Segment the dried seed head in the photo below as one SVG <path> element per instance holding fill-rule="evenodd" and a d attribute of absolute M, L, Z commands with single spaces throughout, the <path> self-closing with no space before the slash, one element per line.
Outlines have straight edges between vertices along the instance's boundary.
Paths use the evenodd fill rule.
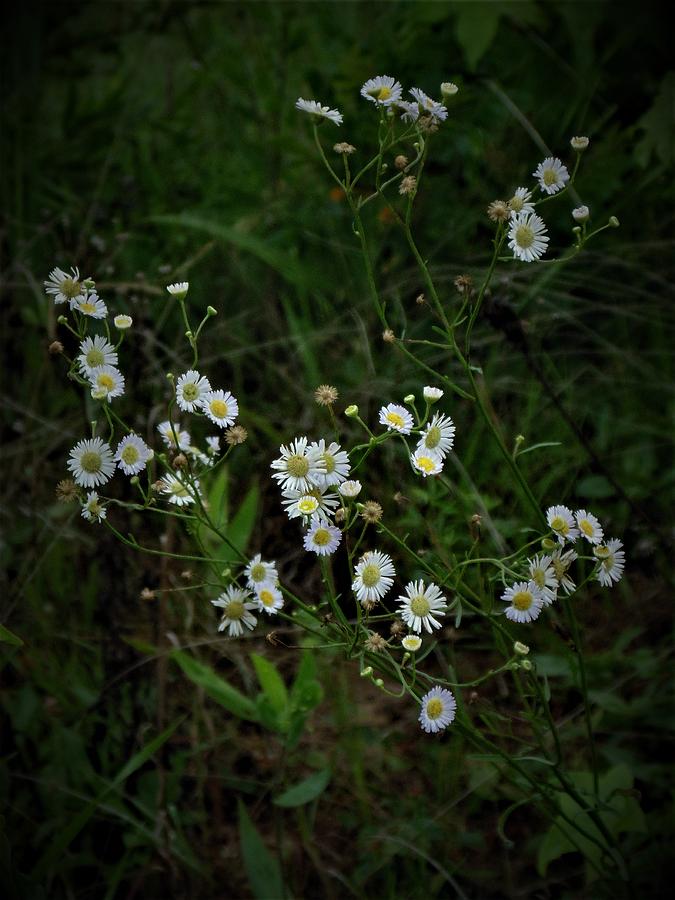
<path fill-rule="evenodd" d="M 394 162 L 394 167 L 401 171 L 407 166 L 409 161 L 407 156 L 403 155 L 404 154 L 400 154 L 395 157 Z"/>
<path fill-rule="evenodd" d="M 344 155 L 349 155 L 355 152 L 356 148 L 352 145 L 347 142 L 339 142 L 334 145 L 333 149 L 337 154 Z"/>
<path fill-rule="evenodd" d="M 424 305 L 426 302 L 426 298 L 424 294 L 425 293 L 420 293 L 416 298 L 416 304 L 419 305 Z"/>
<path fill-rule="evenodd" d="M 64 479 L 57 483 L 55 491 L 56 497 L 59 502 L 66 503 L 73 502 L 78 499 L 78 489 L 73 480 L 69 479 Z"/>
<path fill-rule="evenodd" d="M 194 575 L 193 571 L 189 569 L 184 569 L 180 574 L 181 578 L 186 581 L 190 581 L 193 579 Z"/>
<path fill-rule="evenodd" d="M 174 458 L 172 464 L 175 469 L 181 469 L 186 467 L 188 463 L 186 456 L 182 453 L 178 453 Z"/>
<path fill-rule="evenodd" d="M 228 445 L 233 446 L 244 443 L 248 437 L 248 432 L 243 426 L 235 425 L 226 431 L 224 440 Z"/>
<path fill-rule="evenodd" d="M 473 287 L 473 280 L 471 276 L 465 274 L 457 277 L 453 282 L 459 294 L 469 293 Z"/>
<path fill-rule="evenodd" d="M 64 351 L 64 346 L 60 341 L 56 340 L 49 344 L 48 351 L 50 355 L 61 355 Z"/>
<path fill-rule="evenodd" d="M 372 632 L 364 643 L 365 649 L 374 652 L 383 652 L 387 647 L 387 640 L 378 633 Z"/>
<path fill-rule="evenodd" d="M 491 221 L 500 222 L 504 222 L 508 220 L 511 211 L 507 202 L 500 200 L 492 201 L 487 208 L 487 215 Z"/>
<path fill-rule="evenodd" d="M 346 510 L 343 508 L 338 508 L 335 512 L 334 519 L 337 524 L 342 523 L 346 518 Z"/>
<path fill-rule="evenodd" d="M 393 344 L 397 341 L 394 332 L 388 328 L 383 331 L 382 336 L 383 341 L 387 343 Z"/>
<path fill-rule="evenodd" d="M 148 587 L 144 587 L 140 593 L 140 599 L 144 601 L 151 601 L 155 599 L 156 595 L 155 591 L 154 591 Z"/>
<path fill-rule="evenodd" d="M 410 175 L 403 178 L 399 187 L 399 192 L 401 195 L 414 194 L 416 190 L 417 184 L 417 180 L 415 176 Z"/>
<path fill-rule="evenodd" d="M 334 386 L 326 384 L 322 384 L 315 389 L 314 396 L 316 403 L 323 406 L 330 406 L 336 402 L 339 396 L 337 389 Z"/>
<path fill-rule="evenodd" d="M 390 633 L 392 637 L 399 638 L 403 634 L 407 633 L 407 629 L 405 625 L 399 620 L 395 620 L 390 627 Z"/>
<path fill-rule="evenodd" d="M 383 508 L 378 502 L 369 500 L 364 503 L 360 513 L 361 516 L 367 524 L 375 524 L 383 517 Z"/>

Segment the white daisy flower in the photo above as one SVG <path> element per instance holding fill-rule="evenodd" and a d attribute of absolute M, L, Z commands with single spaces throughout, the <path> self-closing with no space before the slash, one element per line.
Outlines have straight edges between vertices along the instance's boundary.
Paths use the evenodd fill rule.
<path fill-rule="evenodd" d="M 201 405 L 201 400 L 207 393 L 211 391 L 211 386 L 208 380 L 205 376 L 201 376 L 199 372 L 191 369 L 179 377 L 176 386 L 176 398 L 178 406 L 183 410 L 187 412 L 194 412 L 196 407 Z"/>
<path fill-rule="evenodd" d="M 611 587 L 614 582 L 618 582 L 622 578 L 625 562 L 625 552 L 621 549 L 623 545 L 621 541 L 617 539 L 610 539 L 606 543 L 594 548 L 594 554 L 598 559 L 600 564 L 596 576 L 597 580 L 605 587 Z"/>
<path fill-rule="evenodd" d="M 217 455 L 220 451 L 220 436 L 207 436 L 206 441 L 209 453 L 213 455 Z"/>
<path fill-rule="evenodd" d="M 456 710 L 456 701 L 452 692 L 439 686 L 435 686 L 422 698 L 419 719 L 422 729 L 428 733 L 436 733 L 443 730 L 449 726 L 455 718 Z"/>
<path fill-rule="evenodd" d="M 112 451 L 109 445 L 100 438 L 96 437 L 79 441 L 70 452 L 69 460 L 67 466 L 72 473 L 76 483 L 83 487 L 92 488 L 105 483 L 112 477 L 115 467 Z"/>
<path fill-rule="evenodd" d="M 581 152 L 587 149 L 589 145 L 590 141 L 587 136 L 575 136 L 570 139 L 570 144 L 573 149 L 577 152 Z"/>
<path fill-rule="evenodd" d="M 130 476 L 136 475 L 146 467 L 147 462 L 153 458 L 154 453 L 137 434 L 131 433 L 122 438 L 117 447 L 114 458 L 120 468 L 126 474 Z"/>
<path fill-rule="evenodd" d="M 401 644 L 403 648 L 410 652 L 415 652 L 420 649 L 422 645 L 422 641 L 420 637 L 416 635 L 410 634 L 402 639 Z"/>
<path fill-rule="evenodd" d="M 437 585 L 433 583 L 426 585 L 421 580 L 408 583 L 405 589 L 406 596 L 400 596 L 396 601 L 400 607 L 398 611 L 401 617 L 411 630 L 419 634 L 424 627 L 430 634 L 434 628 L 440 628 L 442 623 L 433 616 L 443 616 L 447 610 L 446 599 Z"/>
<path fill-rule="evenodd" d="M 328 519 L 333 515 L 336 508 L 340 505 L 338 495 L 323 488 L 316 486 L 306 490 L 285 489 L 282 493 L 282 505 L 290 519 L 306 515 L 318 514 L 323 519 Z"/>
<path fill-rule="evenodd" d="M 577 510 L 574 514 L 580 535 L 586 539 L 590 543 L 596 545 L 601 543 L 603 539 L 603 530 L 597 518 L 593 515 L 585 510 Z"/>
<path fill-rule="evenodd" d="M 306 100 L 302 98 L 298 98 L 295 105 L 296 109 L 306 112 L 315 117 L 328 119 L 338 126 L 343 122 L 343 116 L 338 110 L 322 105 L 318 102 L 313 100 Z"/>
<path fill-rule="evenodd" d="M 185 451 L 189 450 L 191 443 L 191 439 L 189 433 L 180 429 L 180 425 L 175 422 L 171 422 L 167 420 L 161 423 L 157 426 L 157 430 L 161 436 L 164 442 L 169 449 L 177 449 Z"/>
<path fill-rule="evenodd" d="M 133 320 L 131 316 L 125 314 L 121 314 L 114 317 L 113 322 L 115 327 L 119 330 L 125 330 L 131 327 Z"/>
<path fill-rule="evenodd" d="M 590 209 L 585 205 L 581 206 L 573 209 L 571 214 L 575 221 L 582 223 L 588 220 L 590 213 Z"/>
<path fill-rule="evenodd" d="M 548 525 L 555 534 L 558 540 L 562 544 L 575 541 L 579 535 L 574 516 L 568 508 L 561 505 L 550 507 L 547 511 L 546 516 Z"/>
<path fill-rule="evenodd" d="M 319 483 L 326 474 L 326 466 L 322 456 L 317 449 L 308 447 L 308 441 L 306 437 L 301 437 L 295 439 L 289 446 L 281 445 L 280 450 L 281 456 L 271 463 L 271 468 L 275 470 L 272 476 L 282 488 L 309 493 L 311 488 Z"/>
<path fill-rule="evenodd" d="M 342 535 L 340 529 L 318 516 L 314 516 L 311 521 L 310 527 L 304 537 L 303 544 L 305 550 L 314 552 L 318 555 L 323 556 L 332 555 L 337 549 L 341 541 Z"/>
<path fill-rule="evenodd" d="M 180 300 L 185 298 L 189 289 L 189 282 L 181 282 L 177 283 L 173 283 L 166 286 L 166 289 L 169 294 L 176 297 Z"/>
<path fill-rule="evenodd" d="M 404 100 L 398 100 L 395 105 L 396 108 L 401 111 L 401 121 L 411 124 L 417 121 L 419 117 L 419 105 L 415 102 Z"/>
<path fill-rule="evenodd" d="M 84 315 L 97 319 L 102 319 L 106 318 L 108 311 L 105 303 L 98 296 L 95 292 L 84 292 L 71 299 L 70 304 L 70 308 Z"/>
<path fill-rule="evenodd" d="M 517 215 L 512 215 L 508 235 L 508 246 L 513 252 L 514 257 L 525 262 L 531 262 L 539 258 L 546 252 L 549 239 L 546 233 L 546 226 L 542 219 L 535 214 L 522 213 Z"/>
<path fill-rule="evenodd" d="M 505 614 L 509 620 L 520 623 L 525 623 L 533 621 L 539 616 L 544 604 L 542 591 L 534 581 L 522 582 L 515 583 L 506 589 L 501 598 L 505 602 L 510 604 L 506 609 Z"/>
<path fill-rule="evenodd" d="M 398 432 L 405 435 L 410 434 L 414 424 L 413 418 L 410 412 L 403 406 L 392 403 L 382 407 L 379 412 L 379 422 L 387 427 L 388 430 Z"/>
<path fill-rule="evenodd" d="M 238 414 L 239 410 L 237 401 L 230 392 L 221 390 L 208 390 L 199 401 L 199 404 L 209 419 L 221 427 L 225 428 L 231 426 L 234 422 Z"/>
<path fill-rule="evenodd" d="M 256 593 L 257 611 L 275 615 L 283 607 L 284 603 L 283 596 L 279 588 L 274 585 L 268 584 L 257 588 Z"/>
<path fill-rule="evenodd" d="M 88 374 L 88 378 L 92 387 L 91 392 L 91 396 L 96 399 L 105 400 L 109 402 L 114 398 L 123 395 L 125 391 L 125 381 L 124 377 L 116 367 L 109 365 L 101 365 L 91 370 Z"/>
<path fill-rule="evenodd" d="M 352 588 L 360 602 L 363 603 L 380 600 L 392 586 L 395 573 L 394 565 L 389 555 L 378 551 L 366 551 L 355 567 L 355 577 Z"/>
<path fill-rule="evenodd" d="M 86 501 L 83 504 L 81 512 L 82 517 L 91 522 L 100 522 L 105 519 L 107 515 L 107 511 L 100 501 L 99 495 L 94 491 L 88 493 Z"/>
<path fill-rule="evenodd" d="M 526 187 L 518 187 L 515 191 L 513 197 L 508 201 L 508 205 L 513 215 L 534 213 L 535 209 L 534 204 L 530 202 L 532 194 Z"/>
<path fill-rule="evenodd" d="M 278 581 L 278 574 L 275 562 L 267 562 L 262 560 L 260 553 L 257 553 L 248 563 L 244 571 L 249 587 L 256 590 L 263 586 L 270 585 L 275 586 Z"/>
<path fill-rule="evenodd" d="M 211 467 L 214 465 L 214 461 L 212 457 L 208 456 L 197 447 L 192 445 L 188 448 L 188 452 L 192 458 L 200 463 L 204 466 Z"/>
<path fill-rule="evenodd" d="M 162 480 L 163 485 L 162 493 L 168 496 L 168 502 L 181 507 L 189 505 L 195 502 L 196 497 L 195 490 L 199 492 L 199 482 L 194 479 L 194 489 L 191 484 L 182 481 L 174 475 L 167 475 Z"/>
<path fill-rule="evenodd" d="M 455 425 L 450 417 L 439 413 L 435 413 L 432 419 L 426 426 L 420 437 L 418 444 L 418 449 L 432 452 L 444 458 L 448 452 L 452 449 L 454 442 L 455 430 Z"/>
<path fill-rule="evenodd" d="M 421 473 L 424 477 L 437 475 L 441 473 L 443 469 L 443 459 L 438 453 L 419 447 L 410 456 L 411 464 L 415 470 Z"/>
<path fill-rule="evenodd" d="M 230 586 L 217 599 L 210 601 L 213 605 L 222 609 L 222 617 L 217 631 L 222 631 L 227 628 L 230 637 L 238 637 L 244 633 L 244 626 L 250 630 L 255 627 L 257 620 L 251 611 L 257 609 L 257 602 L 251 602 L 251 596 L 248 592 L 234 586 Z"/>
<path fill-rule="evenodd" d="M 349 474 L 351 467 L 347 452 L 341 449 L 340 445 L 335 442 L 326 445 L 326 440 L 322 439 L 317 442 L 310 444 L 308 449 L 311 451 L 317 450 L 325 464 L 326 474 L 319 477 L 317 484 L 324 487 L 338 485 L 346 479 Z"/>
<path fill-rule="evenodd" d="M 575 550 L 569 550 L 563 553 L 562 549 L 557 549 L 551 555 L 551 563 L 560 588 L 568 595 L 576 589 L 576 585 L 568 574 L 568 571 L 572 563 L 579 557 Z"/>
<path fill-rule="evenodd" d="M 418 88 L 412 88 L 409 92 L 418 104 L 420 109 L 420 113 L 431 117 L 434 122 L 443 121 L 447 119 L 448 113 L 446 107 L 429 97 L 425 92 Z"/>
<path fill-rule="evenodd" d="M 80 279 L 79 269 L 71 266 L 70 275 L 59 268 L 55 267 L 50 274 L 48 280 L 44 281 L 44 285 L 46 293 L 52 296 L 55 304 L 60 304 L 71 301 L 81 293 L 83 289 Z"/>
<path fill-rule="evenodd" d="M 538 179 L 541 190 L 548 195 L 554 194 L 561 190 L 569 180 L 569 174 L 567 169 L 558 158 L 549 157 L 537 166 L 537 168 L 533 173 L 534 177 Z"/>
<path fill-rule="evenodd" d="M 362 489 L 362 483 L 358 480 L 347 480 L 338 486 L 338 491 L 343 497 L 350 498 L 354 498 L 358 496 Z"/>
<path fill-rule="evenodd" d="M 385 106 L 389 106 L 400 100 L 402 93 L 402 86 L 397 80 L 390 76 L 384 75 L 377 76 L 366 81 L 361 88 L 360 92 L 361 96 L 378 105 Z"/>
<path fill-rule="evenodd" d="M 83 340 L 80 345 L 80 354 L 77 358 L 79 364 L 79 368 L 81 373 L 88 376 L 92 371 L 98 367 L 106 365 L 111 366 L 117 366 L 118 362 L 118 356 L 114 347 L 102 336 L 97 335 L 93 337 L 88 337 Z"/>
<path fill-rule="evenodd" d="M 549 606 L 556 598 L 556 594 L 558 586 L 558 582 L 552 562 L 552 555 L 537 555 L 527 561 L 530 580 L 534 582 L 541 591 L 544 604 Z"/>
<path fill-rule="evenodd" d="M 442 398 L 444 394 L 443 390 L 439 388 L 431 386 L 424 386 L 423 391 L 423 396 L 430 404 L 436 402 Z"/>

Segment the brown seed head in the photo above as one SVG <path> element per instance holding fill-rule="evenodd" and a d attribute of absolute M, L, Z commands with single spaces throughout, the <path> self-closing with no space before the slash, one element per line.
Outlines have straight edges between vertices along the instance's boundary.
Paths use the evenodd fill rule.
<path fill-rule="evenodd" d="M 403 178 L 399 187 L 399 193 L 402 195 L 412 194 L 416 191 L 417 181 L 416 177 L 411 175 Z"/>
<path fill-rule="evenodd" d="M 361 516 L 367 524 L 375 524 L 383 517 L 383 508 L 378 502 L 369 500 L 364 503 L 360 513 Z"/>
<path fill-rule="evenodd" d="M 60 341 L 56 340 L 49 344 L 48 351 L 50 355 L 61 355 L 64 351 L 64 346 Z"/>
<path fill-rule="evenodd" d="M 346 142 L 339 142 L 334 145 L 333 149 L 337 154 L 344 155 L 349 155 L 355 152 L 356 148 L 352 145 Z"/>
<path fill-rule="evenodd" d="M 339 394 L 336 388 L 331 385 L 326 384 L 322 384 L 315 389 L 314 394 L 315 401 L 320 405 L 325 406 L 331 406 L 337 401 Z"/>
<path fill-rule="evenodd" d="M 178 453 L 174 458 L 172 464 L 175 469 L 181 469 L 186 467 L 188 463 L 186 456 L 182 453 Z"/>
<path fill-rule="evenodd" d="M 390 632 L 392 636 L 396 638 L 400 638 L 407 630 L 405 625 L 399 620 L 395 620 L 390 627 Z"/>
<path fill-rule="evenodd" d="M 72 479 L 64 479 L 57 483 L 55 491 L 56 497 L 59 502 L 66 503 L 73 502 L 79 498 L 78 489 L 75 483 Z"/>
<path fill-rule="evenodd" d="M 511 212 L 507 202 L 500 200 L 492 201 L 487 208 L 487 214 L 490 220 L 496 222 L 504 222 L 508 220 Z"/>
<path fill-rule="evenodd" d="M 473 278 L 469 275 L 460 275 L 455 279 L 454 284 L 459 294 L 469 293 L 473 287 Z"/>
<path fill-rule="evenodd" d="M 396 341 L 396 337 L 394 333 L 391 329 L 388 328 L 383 331 L 382 336 L 383 341 L 387 343 L 394 344 Z"/>
<path fill-rule="evenodd" d="M 364 643 L 365 649 L 374 652 L 381 652 L 385 650 L 387 646 L 387 642 L 385 638 L 378 633 L 372 632 Z"/>
<path fill-rule="evenodd" d="M 416 304 L 419 305 L 424 305 L 426 302 L 426 298 L 424 294 L 425 293 L 420 293 L 416 298 Z"/>
<path fill-rule="evenodd" d="M 243 426 L 235 425 L 226 431 L 225 436 L 225 441 L 228 445 L 233 446 L 244 443 L 248 437 L 248 432 Z"/>
<path fill-rule="evenodd" d="M 142 590 L 140 594 L 140 599 L 144 601 L 151 601 L 155 599 L 156 595 L 155 591 L 146 586 Z"/>
<path fill-rule="evenodd" d="M 401 171 L 408 165 L 409 160 L 405 155 L 401 154 L 395 157 L 394 164 L 397 169 Z"/>

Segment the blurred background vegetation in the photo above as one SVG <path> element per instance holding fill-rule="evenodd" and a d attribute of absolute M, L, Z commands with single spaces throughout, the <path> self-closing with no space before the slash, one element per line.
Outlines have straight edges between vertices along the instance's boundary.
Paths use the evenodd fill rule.
<path fill-rule="evenodd" d="M 448 126 L 436 136 L 416 215 L 417 238 L 450 305 L 458 274 L 482 275 L 491 249 L 485 206 L 526 181 L 547 148 L 564 158 L 572 133 L 592 137 L 576 189 L 598 225 L 614 214 L 622 221 L 565 268 L 503 266 L 476 332 L 475 349 L 504 438 L 559 443 L 526 456 L 526 471 L 544 507 L 560 501 L 591 508 L 627 546 L 627 577 L 613 592 L 590 587 L 579 600 L 602 771 L 633 803 L 621 834 L 641 896 L 665 896 L 672 863 L 672 571 L 673 111 L 675 76 L 662 7 L 653 2 L 353 2 L 347 3 L 27 2 L 12 8 L 3 48 L 2 197 L 2 561 L 6 577 L 0 619 L 24 644 L 0 643 L 0 881 L 7 896 L 27 898 L 238 897 L 288 897 L 612 897 L 614 886 L 586 882 L 584 859 L 546 844 L 547 823 L 523 806 L 501 828 L 500 818 L 518 796 L 450 730 L 440 741 L 421 735 L 411 703 L 385 698 L 330 651 L 302 655 L 292 628 L 231 642 L 219 635 L 207 595 L 186 590 L 199 574 L 151 557 L 137 558 L 54 497 L 71 446 L 84 434 L 92 409 L 47 347 L 62 331 L 41 284 L 55 265 L 93 275 L 110 307 L 135 319 L 121 362 L 134 393 L 124 408 L 146 438 L 165 416 L 166 372 L 188 368 L 181 326 L 162 287 L 186 278 L 195 315 L 209 303 L 219 310 L 204 343 L 203 371 L 238 396 L 249 438 L 229 469 L 223 495 L 242 542 L 279 562 L 282 579 L 303 597 L 315 597 L 320 582 L 283 514 L 266 472 L 280 442 L 328 428 L 311 392 L 326 381 L 371 418 L 381 404 L 421 389 L 420 373 L 381 339 L 345 204 L 317 162 L 308 121 L 292 107 L 299 95 L 340 108 L 346 123 L 327 137 L 352 142 L 364 160 L 373 140 L 373 112 L 357 94 L 364 79 L 385 71 L 434 95 L 445 79 L 461 85 Z M 393 455 L 368 473 L 368 492 L 419 548 L 462 547 L 476 511 L 513 547 L 531 524 L 469 403 L 446 397 L 458 432 L 450 492 L 414 485 Z M 428 337 L 430 315 L 414 301 L 422 286 L 401 237 L 380 210 L 369 221 L 380 282 L 396 331 Z M 550 685 L 570 767 L 582 773 L 588 764 L 567 634 L 540 623 L 527 634 Z M 493 651 L 471 621 L 443 629 L 436 659 L 450 659 L 465 681 L 490 667 Z M 477 721 L 519 708 L 507 682 L 498 680 L 464 698 Z M 553 246 L 568 240 L 567 198 L 549 216 Z M 261 680 L 279 703 L 262 721 L 254 702 Z M 131 515 L 120 527 L 156 544 L 159 536 Z M 291 692 L 288 698 L 256 654 L 274 663 Z M 185 540 L 177 530 L 164 537 L 177 550 Z M 163 591 L 152 601 L 140 599 L 144 587 Z"/>

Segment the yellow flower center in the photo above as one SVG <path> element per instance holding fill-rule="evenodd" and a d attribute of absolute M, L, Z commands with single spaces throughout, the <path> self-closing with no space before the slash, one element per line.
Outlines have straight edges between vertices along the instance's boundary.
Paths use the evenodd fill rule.
<path fill-rule="evenodd" d="M 605 545 L 600 545 L 595 548 L 594 551 L 595 556 L 599 559 L 609 558 L 610 554 L 609 548 Z"/>
<path fill-rule="evenodd" d="M 441 716 L 443 711 L 443 703 L 441 699 L 437 697 L 435 697 L 428 701 L 426 709 L 426 713 L 429 719 L 435 720 Z"/>
<path fill-rule="evenodd" d="M 186 383 L 182 389 L 184 399 L 189 402 L 193 402 L 197 399 L 199 395 L 199 391 L 196 383 Z"/>
<path fill-rule="evenodd" d="M 539 568 L 534 570 L 531 574 L 532 578 L 539 588 L 544 588 L 545 584 L 545 573 L 543 569 Z"/>
<path fill-rule="evenodd" d="M 114 388 L 115 384 L 114 378 L 110 374 L 106 373 L 103 373 L 98 376 L 97 381 L 98 386 L 106 391 L 110 391 Z"/>
<path fill-rule="evenodd" d="M 376 99 L 381 102 L 387 100 L 392 94 L 392 90 L 387 86 L 382 86 L 377 88 L 370 92 L 372 96 Z"/>
<path fill-rule="evenodd" d="M 399 414 L 394 412 L 389 412 L 385 415 L 388 422 L 396 427 L 401 428 L 404 426 L 404 421 L 403 417 Z"/>
<path fill-rule="evenodd" d="M 582 532 L 588 537 L 592 537 L 594 534 L 594 529 L 592 523 L 587 519 L 583 519 L 579 521 L 579 527 Z"/>
<path fill-rule="evenodd" d="M 287 472 L 293 477 L 302 478 L 306 476 L 309 470 L 309 462 L 306 457 L 300 454 L 296 454 L 289 457 L 286 463 Z"/>
<path fill-rule="evenodd" d="M 93 348 L 88 351 L 85 358 L 88 366 L 94 368 L 104 364 L 105 360 L 103 352 L 97 348 Z"/>
<path fill-rule="evenodd" d="M 305 496 L 298 501 L 298 510 L 304 515 L 310 515 L 317 509 L 319 504 L 315 497 Z"/>
<path fill-rule="evenodd" d="M 361 573 L 361 579 L 364 586 L 368 588 L 373 587 L 379 583 L 381 575 L 379 566 L 373 562 L 364 567 Z"/>
<path fill-rule="evenodd" d="M 552 563 L 557 580 L 561 580 L 565 574 L 567 567 L 562 561 L 558 559 L 553 559 Z"/>
<path fill-rule="evenodd" d="M 425 436 L 425 446 L 430 449 L 435 449 L 439 445 L 441 438 L 441 429 L 435 425 L 430 427 Z"/>
<path fill-rule="evenodd" d="M 79 282 L 70 277 L 66 277 L 62 282 L 60 288 L 61 293 L 70 298 L 77 296 L 81 293 L 81 286 Z"/>
<path fill-rule="evenodd" d="M 327 474 L 331 474 L 335 469 L 335 460 L 331 453 L 325 452 L 322 456 L 325 466 Z"/>
<path fill-rule="evenodd" d="M 518 213 L 523 209 L 524 203 L 523 199 L 514 195 L 509 202 L 509 206 L 510 206 L 513 212 Z"/>
<path fill-rule="evenodd" d="M 535 237 L 533 229 L 529 226 L 525 224 L 521 224 L 516 230 L 515 236 L 515 240 L 518 246 L 523 249 L 527 249 L 533 244 Z"/>
<path fill-rule="evenodd" d="M 328 545 L 331 537 L 330 533 L 327 529 L 323 528 L 319 528 L 314 534 L 312 539 L 314 544 L 321 547 Z"/>
<path fill-rule="evenodd" d="M 176 481 L 171 484 L 171 493 L 176 496 L 181 498 L 189 496 L 188 490 L 183 484 L 178 481 Z"/>
<path fill-rule="evenodd" d="M 258 596 L 261 602 L 265 606 L 273 606 L 275 601 L 274 595 L 269 589 L 264 589 L 259 592 Z"/>
<path fill-rule="evenodd" d="M 515 608 L 521 611 L 529 610 L 533 602 L 533 595 L 528 591 L 521 591 L 516 593 L 515 593 L 512 599 L 512 603 Z"/>
<path fill-rule="evenodd" d="M 136 446 L 132 444 L 127 444 L 123 450 L 121 456 L 123 462 L 128 465 L 134 465 L 140 458 L 140 454 Z"/>
<path fill-rule="evenodd" d="M 419 595 L 411 599 L 410 606 L 412 612 L 417 616 L 421 618 L 426 617 L 430 611 L 430 604 L 424 595 Z"/>
<path fill-rule="evenodd" d="M 94 451 L 87 451 L 80 457 L 80 467 L 86 472 L 92 474 L 97 472 L 100 470 L 102 461 L 100 454 Z"/>
<path fill-rule="evenodd" d="M 264 581 L 267 576 L 267 571 L 265 566 L 261 563 L 257 563 L 252 566 L 250 573 L 250 577 L 252 581 L 257 582 Z"/>
<path fill-rule="evenodd" d="M 547 169 L 543 174 L 543 181 L 546 186 L 550 186 L 557 183 L 558 179 L 557 173 L 552 169 Z"/>
<path fill-rule="evenodd" d="M 225 418 L 228 413 L 228 405 L 224 400 L 216 399 L 210 402 L 210 409 L 213 415 L 217 418 Z"/>
<path fill-rule="evenodd" d="M 243 602 L 239 600 L 231 600 L 225 610 L 224 614 L 228 619 L 235 620 L 242 618 L 246 610 Z"/>
<path fill-rule="evenodd" d="M 79 311 L 85 314 L 93 314 L 96 310 L 95 304 L 88 302 L 82 302 L 78 307 Z"/>
<path fill-rule="evenodd" d="M 569 525 L 565 518 L 561 516 L 555 516 L 550 523 L 552 530 L 563 535 L 567 534 L 569 530 Z"/>

